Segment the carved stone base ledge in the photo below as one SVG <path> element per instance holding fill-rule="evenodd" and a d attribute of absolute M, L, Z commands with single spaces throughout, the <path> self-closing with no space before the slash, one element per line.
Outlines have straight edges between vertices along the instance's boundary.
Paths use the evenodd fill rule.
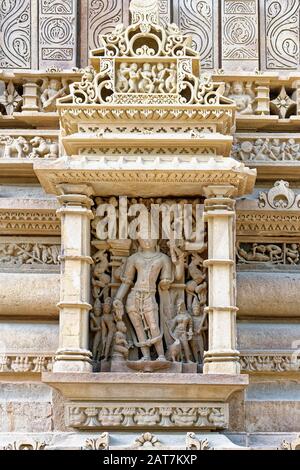
<path fill-rule="evenodd" d="M 42 381 L 58 390 L 63 394 L 67 401 L 65 413 L 66 425 L 78 429 L 163 429 L 167 428 L 176 429 L 208 429 L 213 430 L 224 429 L 228 428 L 228 400 L 232 393 L 245 389 L 248 384 L 248 376 L 213 375 L 209 376 L 197 374 L 159 374 L 105 373 L 98 374 L 82 373 L 43 373 Z"/>

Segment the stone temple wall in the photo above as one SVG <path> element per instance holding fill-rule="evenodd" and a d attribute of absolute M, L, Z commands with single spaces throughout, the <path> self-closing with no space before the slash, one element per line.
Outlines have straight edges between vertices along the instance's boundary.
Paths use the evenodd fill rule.
<path fill-rule="evenodd" d="M 192 35 L 192 47 L 200 55 L 201 73 L 210 73 L 229 107 L 232 102 L 236 105 L 235 119 L 228 125 L 201 122 L 201 132 L 219 133 L 198 152 L 206 153 L 214 146 L 225 157 L 232 158 L 238 165 L 257 172 L 255 187 L 250 194 L 246 187 L 236 196 L 234 289 L 238 309 L 236 335 L 242 377 L 249 375 L 249 385 L 235 390 L 228 399 L 227 426 L 217 424 L 210 434 L 208 425 L 198 425 L 161 428 L 156 424 L 149 428 L 164 446 L 192 449 L 190 431 L 194 432 L 198 445 L 207 438 L 212 448 L 240 446 L 258 449 L 293 449 L 299 446 L 300 422 L 300 212 L 300 61 L 299 0 L 160 0 L 161 24 L 176 23 L 184 34 Z M 72 120 L 63 107 L 74 91 L 73 84 L 81 82 L 90 55 L 93 67 L 98 60 L 96 51 L 103 46 L 99 39 L 100 34 L 109 35 L 119 23 L 130 24 L 129 0 L 0 0 L 0 448 L 81 448 L 92 446 L 102 448 L 142 446 L 142 428 L 117 424 L 99 425 L 95 402 L 78 415 L 69 396 L 65 397 L 59 384 L 47 376 L 53 371 L 56 353 L 60 346 L 59 303 L 61 299 L 61 220 L 57 214 L 59 204 L 53 181 L 46 183 L 47 173 L 59 167 L 58 158 L 77 154 L 87 160 L 93 154 L 83 133 L 93 135 L 95 147 L 103 125 L 89 124 L 87 114 L 77 129 L 83 142 L 77 145 L 72 126 L 77 118 L 75 111 Z M 143 125 L 137 121 L 128 132 L 159 133 L 149 116 Z M 177 132 L 192 132 L 185 123 Z M 125 255 L 109 251 L 114 260 Z M 148 153 L 150 144 L 144 143 L 141 151 Z M 220 135 L 233 138 L 233 143 L 220 139 Z M 174 136 L 168 126 L 164 124 L 166 132 Z"/>

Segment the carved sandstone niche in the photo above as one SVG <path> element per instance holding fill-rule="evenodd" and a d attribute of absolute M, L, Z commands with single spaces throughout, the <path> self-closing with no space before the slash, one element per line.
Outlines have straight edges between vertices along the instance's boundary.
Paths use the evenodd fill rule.
<path fill-rule="evenodd" d="M 202 208 L 201 200 L 159 199 L 132 199 L 126 200 L 128 211 L 128 238 L 120 239 L 125 232 L 124 217 L 125 201 L 113 197 L 106 199 L 96 197 L 95 218 L 92 222 L 93 248 L 92 256 L 94 261 L 92 280 L 92 292 L 94 303 L 90 318 L 91 344 L 96 369 L 116 371 L 132 370 L 194 372 L 200 371 L 207 342 L 207 330 L 208 326 L 206 314 L 207 292 L 206 270 L 203 265 L 206 254 L 204 226 L 196 228 Z M 165 226 L 159 231 L 157 240 L 146 240 L 147 236 L 140 234 L 142 240 L 130 238 L 136 228 L 140 230 L 139 225 L 144 213 L 157 215 L 158 225 L 164 219 Z M 167 238 L 168 222 L 173 231 L 175 225 L 183 222 L 183 216 L 190 217 L 191 234 L 181 239 Z M 195 233 L 200 234 L 200 239 L 195 239 Z"/>

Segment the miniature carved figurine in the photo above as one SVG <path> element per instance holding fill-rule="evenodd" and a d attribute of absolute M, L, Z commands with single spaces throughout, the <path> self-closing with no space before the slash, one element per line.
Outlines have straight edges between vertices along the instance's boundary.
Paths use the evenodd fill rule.
<path fill-rule="evenodd" d="M 254 97 L 254 93 L 251 90 L 251 86 L 247 85 L 245 88 L 242 82 L 237 81 L 233 82 L 231 87 L 228 91 L 228 97 L 233 100 L 236 104 L 238 113 L 242 115 L 252 114 L 253 110 L 252 105 Z"/>
<path fill-rule="evenodd" d="M 102 307 L 103 312 L 102 315 L 101 330 L 102 328 L 102 356 L 106 362 L 111 356 L 111 352 L 113 343 L 113 339 L 116 331 L 116 327 L 112 311 L 112 298 L 106 298 Z"/>
<path fill-rule="evenodd" d="M 101 353 L 101 348 L 102 330 L 101 326 L 102 320 L 101 314 L 102 316 L 102 307 L 101 303 L 99 299 L 96 299 L 93 310 L 90 314 L 90 330 L 93 334 L 94 333 L 92 349 L 93 357 L 95 361 L 99 361 Z"/>
<path fill-rule="evenodd" d="M 58 156 L 58 150 L 59 152 L 58 144 L 57 142 L 53 142 L 49 139 L 45 139 L 41 137 L 37 136 L 30 141 L 30 143 L 33 148 L 30 157 L 35 158 L 33 157 L 53 158 L 57 158 Z"/>
<path fill-rule="evenodd" d="M 136 63 L 134 63 L 130 66 L 129 77 L 128 85 L 129 85 L 128 93 L 134 93 L 138 92 L 138 81 L 139 77 L 138 66 Z"/>
<path fill-rule="evenodd" d="M 4 155 L 7 158 L 25 158 L 28 154 L 30 150 L 30 148 L 29 144 L 25 138 L 21 136 L 19 136 L 19 137 L 11 139 L 6 143 Z"/>
<path fill-rule="evenodd" d="M 293 265 L 297 265 L 299 263 L 300 257 L 299 249 L 299 245 L 294 243 L 295 244 L 288 245 L 286 248 L 285 252 L 287 259 L 288 262 Z"/>
<path fill-rule="evenodd" d="M 130 290 L 126 303 L 126 310 L 132 324 L 138 340 L 135 344 L 142 351 L 142 361 L 151 361 L 150 348 L 154 346 L 158 357 L 157 360 L 161 361 L 165 361 L 164 349 L 162 340 L 163 334 L 161 328 L 162 320 L 159 316 L 158 306 L 157 301 L 155 296 L 157 291 L 157 281 L 159 281 L 159 290 L 163 292 L 168 290 L 172 281 L 172 264 L 170 258 L 156 249 L 156 240 L 144 239 L 139 239 L 140 251 L 130 256 L 127 261 L 122 279 L 122 283 L 117 293 L 114 303 L 115 308 L 119 308 L 119 301 L 123 300 Z"/>
<path fill-rule="evenodd" d="M 127 328 L 123 320 L 124 312 L 124 307 L 122 302 L 118 301 L 114 303 L 114 319 L 116 326 L 116 331 L 114 339 L 113 354 L 113 358 L 123 359 L 128 359 L 129 347 L 126 336 L 127 332 Z"/>
<path fill-rule="evenodd" d="M 187 297 L 187 307 L 190 311 L 192 304 L 193 298 L 197 295 L 201 294 L 201 290 L 206 289 L 206 284 L 205 282 L 206 278 L 205 269 L 203 266 L 204 259 L 200 255 L 193 253 L 192 255 L 192 259 L 188 267 L 189 274 L 192 280 L 188 281 L 186 285 Z"/>
<path fill-rule="evenodd" d="M 93 272 L 92 284 L 93 288 L 93 295 L 94 299 L 103 297 L 104 298 L 109 295 L 109 290 L 108 285 L 110 281 L 110 276 L 107 272 L 109 267 L 109 263 L 107 255 L 104 250 L 98 250 L 93 256 L 93 258 L 96 264 L 95 264 Z"/>
<path fill-rule="evenodd" d="M 207 319 L 207 315 L 204 309 L 199 302 L 195 299 L 193 303 L 192 309 L 193 331 L 193 335 L 190 341 L 190 345 L 193 355 L 195 362 L 201 364 L 203 363 L 205 344 L 205 332 L 208 328 Z"/>
<path fill-rule="evenodd" d="M 61 81 L 57 79 L 49 79 L 51 80 L 46 79 L 43 84 L 42 89 L 42 93 L 40 98 L 43 110 L 47 112 L 52 112 L 56 110 L 55 105 L 58 98 L 63 97 L 67 90 L 67 83 L 61 83 Z"/>
<path fill-rule="evenodd" d="M 138 86 L 138 90 L 142 93 L 152 93 L 154 89 L 153 79 L 153 75 L 151 67 L 151 64 L 147 63 L 146 62 L 143 66 L 142 70 L 140 71 L 140 75 L 142 79 L 139 82 Z"/>
<path fill-rule="evenodd" d="M 170 333 L 174 340 L 178 340 L 180 342 L 181 350 L 181 355 L 184 355 L 185 360 L 188 364 L 192 362 L 191 357 L 191 353 L 189 343 L 193 336 L 193 322 L 191 316 L 186 309 L 184 301 L 179 301 L 177 308 L 177 314 L 175 318 L 171 321 L 172 325 L 170 328 Z"/>
<path fill-rule="evenodd" d="M 116 90 L 121 93 L 125 93 L 128 91 L 129 87 L 129 81 L 130 69 L 128 65 L 128 63 L 121 63 L 117 75 Z"/>

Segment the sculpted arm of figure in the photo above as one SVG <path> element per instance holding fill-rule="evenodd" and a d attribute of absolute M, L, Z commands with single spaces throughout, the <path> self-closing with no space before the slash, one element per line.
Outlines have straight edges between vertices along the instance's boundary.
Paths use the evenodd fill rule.
<path fill-rule="evenodd" d="M 170 286 L 170 285 L 173 281 L 172 276 L 172 264 L 170 259 L 167 255 L 164 259 L 160 277 L 160 281 L 159 286 L 161 290 L 168 290 Z"/>
<path fill-rule="evenodd" d="M 121 277 L 122 283 L 119 288 L 115 298 L 114 303 L 120 301 L 122 301 L 127 294 L 133 282 L 136 272 L 135 263 L 134 265 L 134 261 L 131 257 L 127 260 L 123 274 Z"/>

